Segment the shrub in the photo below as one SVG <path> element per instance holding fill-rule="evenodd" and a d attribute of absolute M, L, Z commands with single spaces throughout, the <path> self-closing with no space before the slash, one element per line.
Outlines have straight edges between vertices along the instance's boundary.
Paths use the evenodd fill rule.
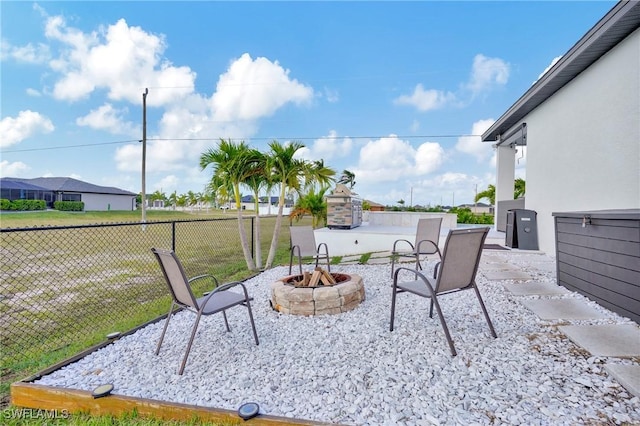
<path fill-rule="evenodd" d="M 7 199 L 2 199 L 0 203 L 0 208 L 3 210 L 24 211 L 37 210 L 46 210 L 46 204 L 44 200 L 23 199 L 19 199 L 11 201 Z"/>
<path fill-rule="evenodd" d="M 74 201 L 58 201 L 54 202 L 54 209 L 61 211 L 83 211 L 84 209 L 84 202 Z"/>

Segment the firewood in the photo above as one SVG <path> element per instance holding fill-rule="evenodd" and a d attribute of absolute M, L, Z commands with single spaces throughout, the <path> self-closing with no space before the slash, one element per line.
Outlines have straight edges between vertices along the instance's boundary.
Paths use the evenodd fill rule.
<path fill-rule="evenodd" d="M 316 287 L 319 281 L 322 276 L 322 272 L 317 270 L 315 271 L 314 271 L 311 277 L 309 284 L 310 287 Z"/>
<path fill-rule="evenodd" d="M 336 282 L 333 276 L 327 271 L 323 270 L 323 277 L 329 282 L 325 285 L 335 285 L 336 283 Z"/>
<path fill-rule="evenodd" d="M 311 277 L 310 273 L 307 271 L 306 270 L 303 274 L 303 280 L 301 284 L 301 286 L 309 286 L 310 281 Z"/>

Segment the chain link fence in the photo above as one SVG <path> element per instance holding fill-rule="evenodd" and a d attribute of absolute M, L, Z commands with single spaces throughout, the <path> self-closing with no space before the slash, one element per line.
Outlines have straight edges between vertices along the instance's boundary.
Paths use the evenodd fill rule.
<path fill-rule="evenodd" d="M 51 356 L 62 349 L 79 351 L 104 339 L 107 332 L 126 331 L 166 313 L 170 302 L 168 288 L 150 248 L 171 248 L 179 255 L 188 276 L 210 273 L 222 280 L 248 272 L 239 237 L 237 219 L 204 219 L 199 220 L 69 226 L 23 229 L 0 229 L 0 315 L 2 319 L 2 333 L 0 337 L 1 360 L 4 366 L 17 362 L 21 357 L 32 358 L 47 354 Z M 261 218 L 262 242 L 255 242 L 250 237 L 251 248 L 260 243 L 265 257 L 272 234 L 275 218 Z M 245 218 L 246 235 L 253 235 L 254 218 Z M 280 241 L 288 241 L 288 227 L 283 226 Z M 195 288 L 196 293 L 206 290 Z"/>

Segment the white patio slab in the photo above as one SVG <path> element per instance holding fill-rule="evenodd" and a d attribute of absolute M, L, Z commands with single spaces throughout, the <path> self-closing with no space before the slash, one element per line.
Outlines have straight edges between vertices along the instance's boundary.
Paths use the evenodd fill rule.
<path fill-rule="evenodd" d="M 484 271 L 521 271 L 523 268 L 501 261 L 496 262 L 481 262 L 479 266 L 479 270 Z"/>
<path fill-rule="evenodd" d="M 633 395 L 640 398 L 640 365 L 606 364 L 604 367 L 608 372 L 612 376 L 628 391 Z"/>
<path fill-rule="evenodd" d="M 523 283 L 503 283 L 503 287 L 512 294 L 518 296 L 543 295 L 562 295 L 571 293 L 566 288 L 553 283 L 531 282 L 525 282 Z"/>
<path fill-rule="evenodd" d="M 640 356 L 640 327 L 634 325 L 616 324 L 609 324 L 607 325 L 562 326 L 558 328 L 569 337 L 572 341 L 585 349 L 595 356 L 624 357 L 633 357 Z"/>
<path fill-rule="evenodd" d="M 517 269 L 511 270 L 487 270 L 479 269 L 479 273 L 480 273 L 487 279 L 491 281 L 499 281 L 508 280 L 525 281 L 530 280 L 533 278 L 527 273 Z"/>
<path fill-rule="evenodd" d="M 603 313 L 587 305 L 584 301 L 576 299 L 543 299 L 541 300 L 522 300 L 521 303 L 536 314 L 539 318 L 544 320 L 563 319 L 601 319 L 606 317 Z"/>

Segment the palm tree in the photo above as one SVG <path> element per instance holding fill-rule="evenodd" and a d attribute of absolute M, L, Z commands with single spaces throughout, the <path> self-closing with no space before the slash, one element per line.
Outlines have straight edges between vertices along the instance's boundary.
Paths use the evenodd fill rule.
<path fill-rule="evenodd" d="M 265 267 L 270 268 L 274 260 L 282 222 L 283 212 L 287 190 L 301 192 L 302 188 L 309 187 L 315 182 L 324 184 L 332 181 L 336 172 L 325 166 L 322 160 L 309 163 L 301 159 L 294 158 L 297 151 L 305 146 L 301 143 L 295 141 L 285 145 L 275 140 L 269 143 L 270 151 L 267 157 L 267 165 L 274 182 L 278 182 L 280 189 L 276 222 L 268 256 Z"/>
<path fill-rule="evenodd" d="M 313 188 L 306 194 L 299 197 L 294 209 L 289 216 L 293 219 L 300 220 L 306 214 L 310 214 L 312 217 L 312 228 L 318 228 L 320 221 L 326 224 L 327 212 L 327 204 L 325 200 L 325 194 L 330 187 L 323 187 L 316 193 Z"/>
<path fill-rule="evenodd" d="M 270 183 L 269 175 L 267 172 L 267 159 L 265 155 L 257 150 L 253 150 L 252 156 L 254 156 L 256 160 L 251 166 L 253 170 L 245 180 L 243 184 L 251 189 L 253 193 L 254 207 L 256 213 L 254 231 L 254 240 L 256 241 L 255 250 L 255 260 L 256 268 L 260 269 L 262 265 L 261 238 L 261 232 L 259 208 L 259 194 L 260 190 L 269 187 Z"/>
<path fill-rule="evenodd" d="M 356 183 L 355 180 L 355 174 L 346 169 L 344 170 L 343 170 L 341 178 L 337 182 L 341 184 L 348 185 L 349 189 L 353 189 Z"/>
<path fill-rule="evenodd" d="M 495 187 L 493 184 L 489 184 L 487 189 L 483 191 L 477 193 L 475 198 L 475 202 L 477 202 L 481 199 L 485 198 L 489 200 L 490 205 L 495 205 Z"/>
<path fill-rule="evenodd" d="M 200 165 L 202 170 L 206 169 L 211 164 L 214 168 L 213 174 L 217 184 L 225 182 L 233 188 L 233 194 L 235 201 L 241 245 L 245 258 L 248 269 L 252 271 L 256 269 L 255 264 L 248 242 L 244 226 L 241 205 L 241 199 L 240 184 L 246 180 L 251 173 L 255 173 L 254 164 L 258 159 L 256 156 L 256 151 L 252 149 L 243 141 L 239 143 L 235 143 L 230 140 L 221 139 L 217 149 L 211 149 L 201 154 L 200 161 Z"/>
<path fill-rule="evenodd" d="M 517 178 L 514 183 L 514 199 L 516 199 L 520 198 L 524 196 L 526 191 L 526 184 L 525 180 L 521 178 Z"/>
<path fill-rule="evenodd" d="M 486 190 L 477 193 L 475 198 L 475 202 L 477 202 L 481 199 L 485 198 L 489 201 L 491 205 L 495 205 L 495 187 L 493 184 L 489 184 Z M 514 182 L 514 199 L 522 198 L 525 194 L 525 190 L 526 184 L 525 180 L 521 178 L 517 178 Z"/>

